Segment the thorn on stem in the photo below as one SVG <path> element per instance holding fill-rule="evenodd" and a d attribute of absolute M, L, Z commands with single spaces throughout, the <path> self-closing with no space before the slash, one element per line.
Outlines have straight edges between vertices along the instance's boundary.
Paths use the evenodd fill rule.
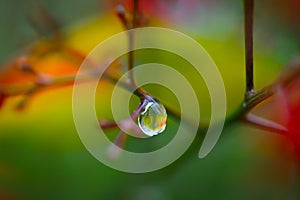
<path fill-rule="evenodd" d="M 246 102 L 248 100 L 254 95 L 256 94 L 256 91 L 254 89 L 250 89 L 252 90 L 246 92 L 245 97 Z"/>
<path fill-rule="evenodd" d="M 99 121 L 99 124 L 101 128 L 106 129 L 117 128 L 117 126 L 118 128 L 117 123 L 105 120 L 106 119 L 103 119 Z"/>
<path fill-rule="evenodd" d="M 118 5 L 116 8 L 116 12 L 118 17 L 120 20 L 122 24 L 125 28 L 126 29 L 128 30 L 130 27 L 129 28 L 129 23 L 127 18 L 126 16 L 126 12 L 125 8 L 121 5 Z"/>
<path fill-rule="evenodd" d="M 25 56 L 20 57 L 19 59 L 17 59 L 16 63 L 18 68 L 22 71 L 26 73 L 31 74 L 36 76 L 37 74 L 35 70 L 33 69 L 27 57 Z"/>
<path fill-rule="evenodd" d="M 252 125 L 256 126 L 262 129 L 280 134 L 286 134 L 288 131 L 288 129 L 284 126 L 273 121 L 269 120 L 265 118 L 263 118 L 251 113 L 250 113 L 245 116 L 245 121 L 251 124 Z"/>
<path fill-rule="evenodd" d="M 24 98 L 18 102 L 15 109 L 18 111 L 23 111 L 25 108 L 29 100 L 29 96 L 24 96 L 26 97 L 22 97 Z"/>
<path fill-rule="evenodd" d="M 116 159 L 120 157 L 121 153 L 127 139 L 127 134 L 121 131 L 120 131 L 118 135 L 114 141 L 114 145 L 110 145 L 107 150 L 107 152 L 108 156 L 112 159 Z"/>
<path fill-rule="evenodd" d="M 36 81 L 37 86 L 42 86 L 51 85 L 52 82 L 53 84 L 53 78 L 51 76 L 44 74 L 37 74 Z"/>

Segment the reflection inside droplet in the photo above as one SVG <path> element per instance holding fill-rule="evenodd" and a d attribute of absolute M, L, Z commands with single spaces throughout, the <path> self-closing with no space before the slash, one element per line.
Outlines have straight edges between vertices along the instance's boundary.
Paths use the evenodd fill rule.
<path fill-rule="evenodd" d="M 147 101 L 143 107 L 138 117 L 138 124 L 140 128 L 145 134 L 149 136 L 153 136 L 163 132 L 164 131 L 166 127 L 167 117 L 167 113 L 165 107 L 160 103 L 154 99 L 149 99 L 151 100 L 145 100 Z"/>

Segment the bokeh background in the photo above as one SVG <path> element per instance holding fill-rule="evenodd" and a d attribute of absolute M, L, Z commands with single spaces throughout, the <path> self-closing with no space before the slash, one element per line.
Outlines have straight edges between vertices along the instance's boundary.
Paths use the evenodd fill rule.
<path fill-rule="evenodd" d="M 35 95 L 22 111 L 14 109 L 22 97 L 18 96 L 7 99 L 0 111 L 0 199 L 141 199 L 260 199 L 299 199 L 300 174 L 299 165 L 285 145 L 285 137 L 259 130 L 237 123 L 225 128 L 221 137 L 213 151 L 205 159 L 199 159 L 197 154 L 201 144 L 201 136 L 196 140 L 188 151 L 177 161 L 162 170 L 145 174 L 129 174 L 110 169 L 91 156 L 81 142 L 75 128 L 72 116 L 72 86 L 47 89 Z M 223 77 L 226 89 L 228 102 L 228 116 L 232 115 L 243 100 L 244 80 L 243 9 L 242 0 L 176 0 L 165 0 L 152 3 L 145 11 L 150 20 L 150 25 L 172 28 L 180 31 L 192 37 L 205 47 L 218 66 Z M 45 6 L 61 24 L 66 35 L 65 43 L 87 54 L 95 45 L 112 35 L 123 30 L 122 26 L 115 15 L 114 7 L 119 1 L 47 0 L 32 1 L 0 0 L 0 59 L 3 71 L 7 68 L 6 61 L 12 59 L 18 54 L 23 54 L 27 46 L 41 39 L 40 35 L 31 27 L 26 16 L 30 13 L 35 13 L 39 5 Z M 300 24 L 299 20 L 300 5 L 297 0 L 266 0 L 256 1 L 255 20 L 255 86 L 260 88 L 274 81 L 283 69 L 297 54 L 300 48 Z M 198 96 L 203 114 L 203 120 L 209 117 L 209 99 L 205 87 L 198 83 L 193 73 L 185 62 L 165 52 L 137 52 L 137 63 L 158 62 L 170 65 L 186 74 L 199 90 Z M 107 84 L 105 89 L 100 92 L 96 105 L 98 117 L 111 117 L 109 99 L 112 86 Z M 171 118 L 165 136 L 159 136 L 152 141 L 159 146 L 161 141 L 166 142 L 177 127 L 176 121 Z M 153 93 L 176 107 L 172 95 L 165 90 L 149 86 Z M 135 141 L 128 144 L 129 147 L 143 152 L 146 141 Z M 278 115 L 275 108 L 264 111 Z"/>

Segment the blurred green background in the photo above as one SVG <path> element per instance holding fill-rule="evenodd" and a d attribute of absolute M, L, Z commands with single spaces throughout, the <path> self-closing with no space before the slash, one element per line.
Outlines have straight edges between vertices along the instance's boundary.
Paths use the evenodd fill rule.
<path fill-rule="evenodd" d="M 213 151 L 204 159 L 198 159 L 198 151 L 202 142 L 200 135 L 187 152 L 177 161 L 162 170 L 145 174 L 129 174 L 110 169 L 91 156 L 81 142 L 76 132 L 72 116 L 72 87 L 67 87 L 45 91 L 35 96 L 23 112 L 16 111 L 14 107 L 19 97 L 9 99 L 0 112 L 0 199 L 131 199 L 135 200 L 160 199 L 166 200 L 181 199 L 299 199 L 300 174 L 299 167 L 284 147 L 284 137 L 238 124 L 225 128 L 221 137 Z M 216 0 L 186 1 L 180 0 L 176 2 L 166 1 L 170 8 L 164 13 L 150 15 L 151 25 L 158 25 L 178 30 L 196 39 L 210 54 L 219 68 L 224 80 L 228 102 L 228 117 L 236 110 L 242 101 L 244 86 L 243 13 L 242 0 Z M 97 38 L 100 31 L 99 40 L 85 42 L 92 47 L 110 35 L 121 30 L 121 25 L 113 14 L 112 2 L 91 0 L 87 1 L 81 0 L 46 0 L 34 1 L 0 0 L 0 59 L 3 63 L 25 47 L 40 38 L 27 22 L 26 13 L 32 12 L 35 5 L 41 3 L 50 10 L 64 27 L 85 27 L 91 17 L 95 16 L 100 29 L 85 31 Z M 300 6 L 297 0 L 280 1 L 280 0 L 256 1 L 255 22 L 255 87 L 260 88 L 274 80 L 282 69 L 299 51 L 300 22 L 294 18 L 299 18 Z M 198 80 L 185 62 L 166 53 L 158 52 L 153 57 L 153 52 L 146 52 L 137 53 L 137 63 L 160 62 L 182 70 L 196 86 Z M 110 88 L 109 84 L 103 93 L 99 97 L 97 112 L 100 117 L 109 117 L 110 113 L 108 109 Z M 198 84 L 200 103 L 204 110 L 204 119 L 209 116 L 209 101 L 205 86 Z M 172 133 L 177 127 L 175 120 L 170 119 L 166 133 Z M 155 92 L 167 101 L 171 96 L 161 89 L 153 88 Z M 184 7 L 174 6 L 197 2 L 188 15 Z M 136 141 L 137 152 L 144 147 Z M 90 36 L 80 35 L 84 40 Z M 160 142 L 161 135 L 154 139 Z M 81 41 L 77 41 L 77 46 L 81 46 Z M 70 33 L 72 28 L 66 28 Z M 175 102 L 170 101 L 171 106 Z"/>

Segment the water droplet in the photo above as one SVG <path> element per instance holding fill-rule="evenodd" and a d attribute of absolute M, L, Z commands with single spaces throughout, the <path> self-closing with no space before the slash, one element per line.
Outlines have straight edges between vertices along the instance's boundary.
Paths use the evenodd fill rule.
<path fill-rule="evenodd" d="M 145 134 L 149 136 L 153 136 L 163 132 L 164 131 L 166 127 L 167 117 L 167 113 L 165 107 L 155 99 L 151 98 L 150 100 L 148 99 L 144 101 L 147 101 L 143 107 L 138 117 L 138 124 L 140 128 Z"/>

